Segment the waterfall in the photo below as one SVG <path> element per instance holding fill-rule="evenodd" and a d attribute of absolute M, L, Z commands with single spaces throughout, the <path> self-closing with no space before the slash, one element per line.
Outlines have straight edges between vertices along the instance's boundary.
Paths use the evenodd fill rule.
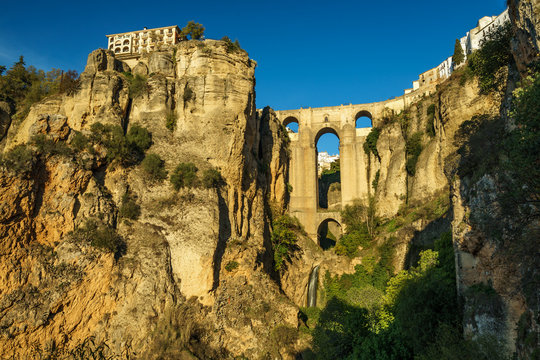
<path fill-rule="evenodd" d="M 312 307 L 316 306 L 317 296 L 318 277 L 319 271 L 319 265 L 318 265 L 313 268 L 313 269 L 310 275 L 308 284 L 307 301 L 307 305 L 308 307 Z"/>

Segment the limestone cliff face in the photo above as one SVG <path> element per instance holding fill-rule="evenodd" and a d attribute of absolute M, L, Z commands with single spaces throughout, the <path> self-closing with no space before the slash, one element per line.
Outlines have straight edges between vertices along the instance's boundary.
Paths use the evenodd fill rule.
<path fill-rule="evenodd" d="M 514 35 L 513 44 L 513 51 L 515 60 L 519 70 L 525 72 L 528 64 L 534 61 L 537 61 L 540 53 L 540 23 L 538 15 L 540 12 L 540 1 L 536 0 L 508 0 L 509 10 L 509 14 L 511 18 Z"/>
<path fill-rule="evenodd" d="M 269 275 L 272 259 L 269 253 L 267 219 L 269 198 L 281 207 L 286 204 L 286 184 L 288 167 L 276 119 L 256 116 L 254 101 L 254 64 L 243 51 L 229 52 L 223 41 L 183 42 L 173 50 L 149 54 L 132 71 L 149 76 L 146 85 L 138 96 L 130 96 L 128 78 L 121 73 L 131 69 L 108 51 L 98 49 L 89 55 L 87 67 L 81 77 L 81 89 L 73 95 L 51 98 L 34 105 L 26 119 L 8 128 L 5 151 L 26 143 L 36 134 L 45 134 L 57 142 L 70 142 L 75 130 L 89 133 L 91 125 L 97 122 L 122 126 L 125 130 L 138 123 L 152 132 L 153 145 L 148 151 L 162 156 L 167 170 L 173 170 L 179 162 L 192 162 L 202 171 L 211 167 L 219 169 L 226 184 L 219 189 L 185 189 L 175 193 L 167 182 L 151 182 L 138 167 L 108 166 L 101 149 L 74 155 L 41 155 L 34 159 L 30 171 L 24 174 L 6 170 L 0 174 L 0 232 L 1 236 L 0 307 L 0 351 L 4 356 L 29 357 L 36 348 L 73 348 L 91 336 L 106 342 L 116 354 L 129 350 L 147 358 L 161 355 L 180 356 L 179 351 L 186 348 L 201 358 L 234 356 L 261 357 L 289 356 L 287 350 L 277 345 L 272 333 L 277 326 L 297 326 L 297 308 L 280 294 L 279 288 Z M 68 233 L 90 218 L 98 218 L 120 234 L 126 241 L 125 253 L 116 258 L 85 243 L 69 240 Z M 121 220 L 117 214 L 121 199 L 129 191 L 142 209 L 138 220 Z M 166 118 L 175 118 L 176 124 L 172 131 L 166 127 Z M 271 164 L 270 171 L 261 172 L 262 162 Z"/>

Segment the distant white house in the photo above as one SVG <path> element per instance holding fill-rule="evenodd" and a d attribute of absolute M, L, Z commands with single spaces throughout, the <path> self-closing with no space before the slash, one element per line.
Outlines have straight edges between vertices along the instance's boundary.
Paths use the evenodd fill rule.
<path fill-rule="evenodd" d="M 334 161 L 339 160 L 339 154 L 335 155 L 329 155 L 328 152 L 319 152 L 318 155 L 318 172 L 319 176 L 321 174 L 323 170 L 326 170 L 330 169 L 331 165 Z"/>
<path fill-rule="evenodd" d="M 480 19 L 479 20 L 476 27 L 472 29 L 463 37 L 460 40 L 463 50 L 466 56 L 470 55 L 473 51 L 479 49 L 483 40 L 486 38 L 489 33 L 504 25 L 505 23 L 510 21 L 508 10 L 507 8 L 505 11 L 498 16 L 486 16 Z"/>
<path fill-rule="evenodd" d="M 465 36 L 460 39 L 460 42 L 466 57 L 476 50 L 480 48 L 483 40 L 487 37 L 489 33 L 504 25 L 504 24 L 510 20 L 507 8 L 504 12 L 497 16 L 485 16 L 478 20 L 476 27 L 467 32 Z M 406 95 L 414 92 L 420 90 L 426 93 L 426 88 L 431 85 L 436 84 L 450 76 L 454 70 L 455 65 L 452 60 L 452 57 L 448 57 L 438 66 L 419 75 L 419 79 L 414 81 L 412 89 L 405 89 L 404 92 Z"/>

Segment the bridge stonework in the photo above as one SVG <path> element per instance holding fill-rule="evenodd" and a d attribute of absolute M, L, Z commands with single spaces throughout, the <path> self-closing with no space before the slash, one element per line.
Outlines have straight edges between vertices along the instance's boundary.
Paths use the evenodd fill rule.
<path fill-rule="evenodd" d="M 372 126 L 376 127 L 380 125 L 384 116 L 392 112 L 398 113 L 403 110 L 406 105 L 407 97 L 400 97 L 395 99 L 382 102 L 364 104 L 329 107 L 276 111 L 277 118 L 286 126 L 292 122 L 298 122 L 298 133 L 289 133 L 291 153 L 289 181 L 293 188 L 290 196 L 289 213 L 298 218 L 311 238 L 318 243 L 318 230 L 321 223 L 328 219 L 333 219 L 343 226 L 339 211 L 329 211 L 319 208 L 318 203 L 317 158 L 316 144 L 320 136 L 326 133 L 332 133 L 338 136 L 340 143 L 339 147 L 340 157 L 341 185 L 341 207 L 350 204 L 356 199 L 366 199 L 370 193 L 370 185 L 368 170 L 368 158 L 363 149 L 364 141 L 372 128 L 356 128 L 356 121 L 359 117 L 366 116 L 372 120 Z"/>

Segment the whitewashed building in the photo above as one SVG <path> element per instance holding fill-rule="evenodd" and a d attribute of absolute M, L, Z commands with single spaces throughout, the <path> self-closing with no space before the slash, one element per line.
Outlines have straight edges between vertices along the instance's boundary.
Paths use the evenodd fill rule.
<path fill-rule="evenodd" d="M 330 169 L 332 163 L 338 160 L 339 160 L 339 154 L 335 155 L 329 155 L 328 152 L 319 152 L 318 155 L 318 172 L 319 176 L 321 174 L 323 170 L 327 170 Z"/>
<path fill-rule="evenodd" d="M 180 40 L 180 31 L 177 25 L 172 26 L 150 29 L 145 28 L 142 30 L 135 31 L 116 34 L 106 35 L 108 39 L 108 44 L 107 48 L 121 57 L 130 57 L 135 56 L 137 57 L 144 52 L 148 52 L 158 50 L 161 45 L 172 45 L 178 43 Z"/>

